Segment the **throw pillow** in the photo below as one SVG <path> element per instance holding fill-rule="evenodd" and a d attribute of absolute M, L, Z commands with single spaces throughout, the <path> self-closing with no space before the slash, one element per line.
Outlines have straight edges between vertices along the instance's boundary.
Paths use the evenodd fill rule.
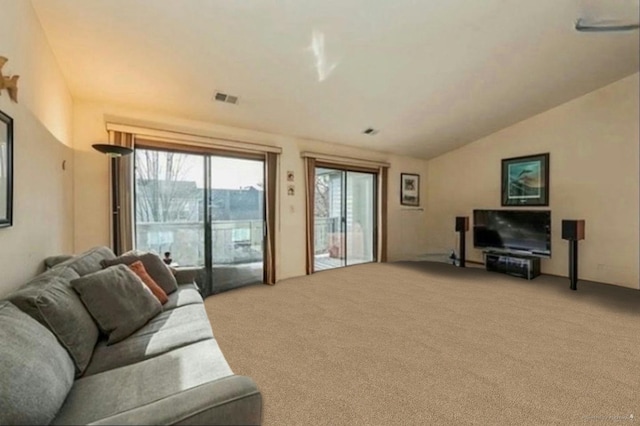
<path fill-rule="evenodd" d="M 1 301 L 0 309 L 0 425 L 11 424 L 50 424 L 64 402 L 73 384 L 74 368 L 72 360 L 50 331 L 9 302 Z"/>
<path fill-rule="evenodd" d="M 177 281 L 166 264 L 162 260 L 160 257 L 153 253 L 146 253 L 142 254 L 128 254 L 120 256 L 114 259 L 106 259 L 102 260 L 101 264 L 103 268 L 107 268 L 111 266 L 119 264 L 130 265 L 137 261 L 141 261 L 143 264 L 147 272 L 153 279 L 164 291 L 167 295 L 172 293 L 177 290 Z"/>
<path fill-rule="evenodd" d="M 153 295 L 136 274 L 124 265 L 116 265 L 71 281 L 71 285 L 79 294 L 83 302 L 103 333 L 108 335 L 108 345 L 116 343 L 126 338 L 143 326 L 152 318 L 162 311 L 161 304 Z"/>
<path fill-rule="evenodd" d="M 98 328 L 83 304 L 66 279 L 48 273 L 41 276 L 39 280 L 35 280 L 12 294 L 8 297 L 17 307 L 49 329 L 55 335 L 71 357 L 75 365 L 76 377 L 82 375 L 90 360 L 99 336 Z M 72 278 L 78 278 L 77 273 Z"/>
<path fill-rule="evenodd" d="M 45 289 L 35 301 L 37 307 L 47 326 L 54 334 L 69 353 L 74 362 L 76 369 L 76 377 L 81 376 L 89 363 L 99 336 L 98 328 L 78 296 L 67 282 L 57 281 Z"/>
<path fill-rule="evenodd" d="M 168 300 L 167 294 L 164 291 L 153 279 L 148 273 L 145 268 L 143 263 L 140 261 L 133 262 L 129 267 L 142 281 L 150 290 L 163 306 Z"/>

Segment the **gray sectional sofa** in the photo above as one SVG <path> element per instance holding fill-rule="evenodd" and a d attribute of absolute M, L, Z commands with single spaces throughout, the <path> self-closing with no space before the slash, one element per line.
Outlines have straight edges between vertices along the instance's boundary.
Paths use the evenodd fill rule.
<path fill-rule="evenodd" d="M 169 295 L 169 301 L 162 307 L 162 311 L 141 328 L 122 341 L 108 346 L 104 336 L 98 337 L 96 345 L 92 344 L 93 333 L 99 336 L 99 332 L 91 328 L 82 304 L 69 284 L 73 280 L 101 270 L 101 260 L 115 258 L 110 249 L 101 246 L 58 264 L 32 280 L 0 302 L 0 424 L 261 424 L 262 396 L 251 378 L 234 375 L 216 342 L 199 292 L 188 276 L 177 273 L 178 289 Z"/>

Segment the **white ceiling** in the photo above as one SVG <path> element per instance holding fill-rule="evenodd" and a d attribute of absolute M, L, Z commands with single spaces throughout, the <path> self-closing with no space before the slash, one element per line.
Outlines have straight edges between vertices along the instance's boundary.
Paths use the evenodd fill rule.
<path fill-rule="evenodd" d="M 638 71 L 640 49 L 638 31 L 623 33 L 579 33 L 572 29 L 577 18 L 599 19 L 616 18 L 638 21 L 638 0 L 446 0 L 260 0 L 32 0 L 74 98 L 114 102 L 181 117 L 428 158 L 477 139 Z M 238 106 L 211 101 L 215 89 L 241 97 Z M 380 130 L 374 137 L 360 133 L 369 126 Z"/>

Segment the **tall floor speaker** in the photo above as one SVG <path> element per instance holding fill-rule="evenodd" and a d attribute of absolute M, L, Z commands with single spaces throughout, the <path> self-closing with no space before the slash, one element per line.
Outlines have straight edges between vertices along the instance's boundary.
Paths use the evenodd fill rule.
<path fill-rule="evenodd" d="M 570 290 L 577 290 L 578 272 L 578 241 L 585 238 L 585 220 L 562 220 L 562 239 L 569 240 L 569 268 Z"/>
<path fill-rule="evenodd" d="M 459 234 L 459 267 L 465 267 L 466 255 L 466 232 L 469 228 L 469 218 L 465 216 L 466 217 L 455 217 L 455 229 Z"/>

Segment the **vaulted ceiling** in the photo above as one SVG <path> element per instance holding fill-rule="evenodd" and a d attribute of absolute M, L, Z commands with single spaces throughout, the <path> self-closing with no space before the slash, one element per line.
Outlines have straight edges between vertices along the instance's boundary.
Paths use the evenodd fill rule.
<path fill-rule="evenodd" d="M 429 158 L 469 142 L 639 71 L 639 31 L 620 33 L 579 33 L 573 28 L 577 18 L 638 20 L 638 0 L 485 0 L 481 1 L 459 0 L 260 0 L 33 0 L 32 2 L 74 98 L 113 102 L 173 116 Z M 238 105 L 212 101 L 215 90 L 239 97 Z M 374 136 L 362 133 L 368 126 L 379 131 Z"/>

